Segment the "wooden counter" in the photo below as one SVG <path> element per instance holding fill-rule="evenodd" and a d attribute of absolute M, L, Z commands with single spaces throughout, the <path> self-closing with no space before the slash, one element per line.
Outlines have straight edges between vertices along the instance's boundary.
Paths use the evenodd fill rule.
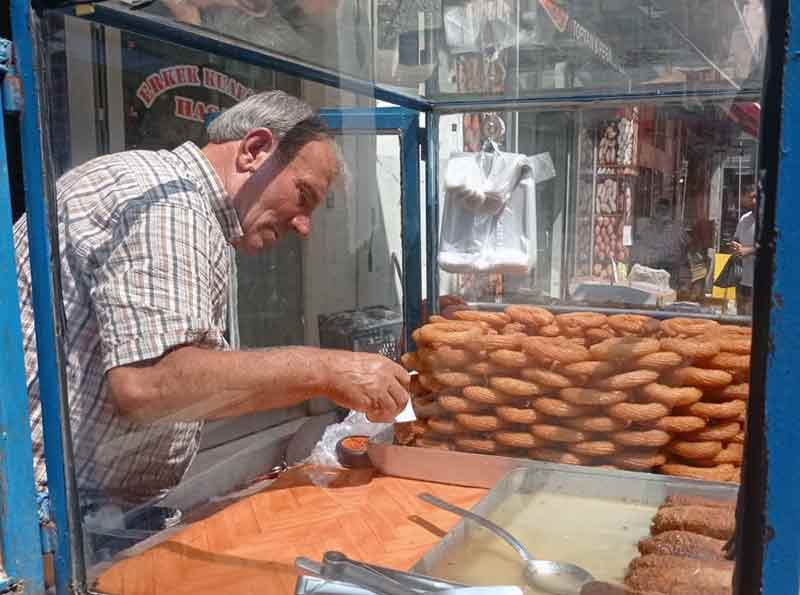
<path fill-rule="evenodd" d="M 103 573 L 96 583 L 97 590 L 112 595 L 234 595 L 293 594 L 297 576 L 292 562 L 301 555 L 318 561 L 326 550 L 339 550 L 354 558 L 385 566 L 408 569 L 460 519 L 422 501 L 416 495 L 426 491 L 468 509 L 485 494 L 484 490 L 372 475 L 371 471 L 347 472 L 328 488 L 312 486 L 301 469 L 294 469 L 287 472 L 268 489 L 238 502 L 201 521 L 191 525 L 171 539 L 138 556 L 118 562 Z"/>

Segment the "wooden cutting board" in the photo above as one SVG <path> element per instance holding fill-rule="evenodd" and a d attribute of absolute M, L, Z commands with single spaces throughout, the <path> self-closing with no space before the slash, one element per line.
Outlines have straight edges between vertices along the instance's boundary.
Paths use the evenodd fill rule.
<path fill-rule="evenodd" d="M 118 562 L 100 576 L 95 586 L 98 591 L 112 595 L 234 595 L 293 594 L 297 577 L 293 564 L 297 555 L 319 560 L 326 550 L 339 550 L 354 558 L 389 567 L 408 569 L 460 519 L 418 499 L 417 494 L 425 491 L 469 509 L 485 494 L 486 490 L 374 475 L 371 470 L 347 471 L 337 476 L 332 484 L 324 488 L 313 486 L 301 467 L 288 471 L 268 489 L 236 503 L 203 520 L 191 525 L 171 539 L 138 556 Z"/>

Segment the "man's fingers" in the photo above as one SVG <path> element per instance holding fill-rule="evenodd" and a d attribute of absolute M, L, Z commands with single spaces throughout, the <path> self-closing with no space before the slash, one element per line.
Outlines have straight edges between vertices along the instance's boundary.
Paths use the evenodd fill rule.
<path fill-rule="evenodd" d="M 372 395 L 372 405 L 369 409 L 384 412 L 390 414 L 395 410 L 397 406 L 393 397 L 388 390 L 384 390 L 380 391 L 376 391 L 376 393 Z"/>
<path fill-rule="evenodd" d="M 408 391 L 398 383 L 393 381 L 387 388 L 395 404 L 396 409 L 396 413 L 399 413 L 405 406 L 409 398 Z"/>
<path fill-rule="evenodd" d="M 373 423 L 391 423 L 394 419 L 395 415 L 385 413 L 381 411 L 374 411 L 366 413 L 367 420 Z"/>
<path fill-rule="evenodd" d="M 408 388 L 410 384 L 410 376 L 407 370 L 400 365 L 393 362 L 393 367 L 392 369 L 394 376 L 401 385 Z"/>

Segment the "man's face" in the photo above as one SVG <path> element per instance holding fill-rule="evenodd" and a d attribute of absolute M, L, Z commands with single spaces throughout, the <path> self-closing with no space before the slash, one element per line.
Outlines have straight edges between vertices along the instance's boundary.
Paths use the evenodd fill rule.
<path fill-rule="evenodd" d="M 311 232 L 311 217 L 314 210 L 325 198 L 336 171 L 336 159 L 329 143 L 325 141 L 311 141 L 303 146 L 289 163 L 277 152 L 273 150 L 260 166 L 252 173 L 235 194 L 234 201 L 237 207 L 244 236 L 234 242 L 234 248 L 248 254 L 253 254 L 272 246 L 287 232 L 293 232 L 304 238 Z"/>
<path fill-rule="evenodd" d="M 742 207 L 746 210 L 750 211 L 755 210 L 756 202 L 756 192 L 749 192 L 743 196 L 742 201 Z"/>

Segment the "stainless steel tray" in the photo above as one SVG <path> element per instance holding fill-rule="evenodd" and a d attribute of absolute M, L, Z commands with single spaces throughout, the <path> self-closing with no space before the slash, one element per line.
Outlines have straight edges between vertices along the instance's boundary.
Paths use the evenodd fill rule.
<path fill-rule="evenodd" d="M 531 548 L 533 555 L 552 560 L 551 554 L 539 547 L 537 531 L 542 534 L 564 532 L 563 539 L 570 539 L 568 532 L 575 529 L 575 503 L 581 500 L 603 508 L 602 518 L 589 519 L 589 524 L 594 521 L 603 527 L 596 532 L 590 531 L 584 536 L 574 535 L 575 542 L 590 535 L 602 546 L 605 538 L 620 542 L 605 553 L 607 568 L 586 568 L 597 577 L 606 580 L 620 580 L 630 559 L 635 556 L 635 544 L 648 533 L 650 519 L 659 505 L 671 494 L 696 495 L 736 501 L 737 487 L 733 485 L 682 479 L 652 474 L 567 466 L 531 461 L 507 473 L 472 510 L 479 514 L 490 517 L 514 534 L 515 528 L 508 520 L 537 510 L 523 507 L 525 503 L 549 497 L 551 504 L 564 501 L 563 512 L 548 516 L 532 530 L 516 535 Z M 492 539 L 483 529 L 462 520 L 413 567 L 414 572 L 476 585 L 476 570 L 472 564 L 462 564 L 465 550 L 475 557 L 495 557 L 498 564 L 522 572 L 514 552 L 494 540 L 491 551 L 482 551 Z M 477 581 L 485 575 L 488 581 L 496 578 L 478 571 Z M 566 560 L 586 564 L 585 560 Z M 520 509 L 509 510 L 509 505 Z"/>
<path fill-rule="evenodd" d="M 737 488 L 731 484 L 711 482 L 646 473 L 556 464 L 524 458 L 518 458 L 395 445 L 393 429 L 389 427 L 371 438 L 368 443 L 368 454 L 374 467 L 385 475 L 470 487 L 493 488 L 514 469 L 536 469 L 547 473 L 539 479 L 558 477 L 591 477 L 599 483 L 608 484 L 607 489 L 614 491 L 619 482 L 644 482 L 648 485 L 658 485 L 675 486 L 681 494 L 705 494 L 719 490 L 719 494 L 736 494 Z M 592 484 L 592 491 L 599 487 Z"/>
<path fill-rule="evenodd" d="M 521 466 L 528 466 L 532 461 L 524 459 L 413 447 L 401 446 L 393 444 L 394 436 L 393 429 L 390 427 L 370 439 L 368 446 L 368 454 L 373 465 L 385 475 L 473 487 L 491 488 L 510 471 Z"/>

